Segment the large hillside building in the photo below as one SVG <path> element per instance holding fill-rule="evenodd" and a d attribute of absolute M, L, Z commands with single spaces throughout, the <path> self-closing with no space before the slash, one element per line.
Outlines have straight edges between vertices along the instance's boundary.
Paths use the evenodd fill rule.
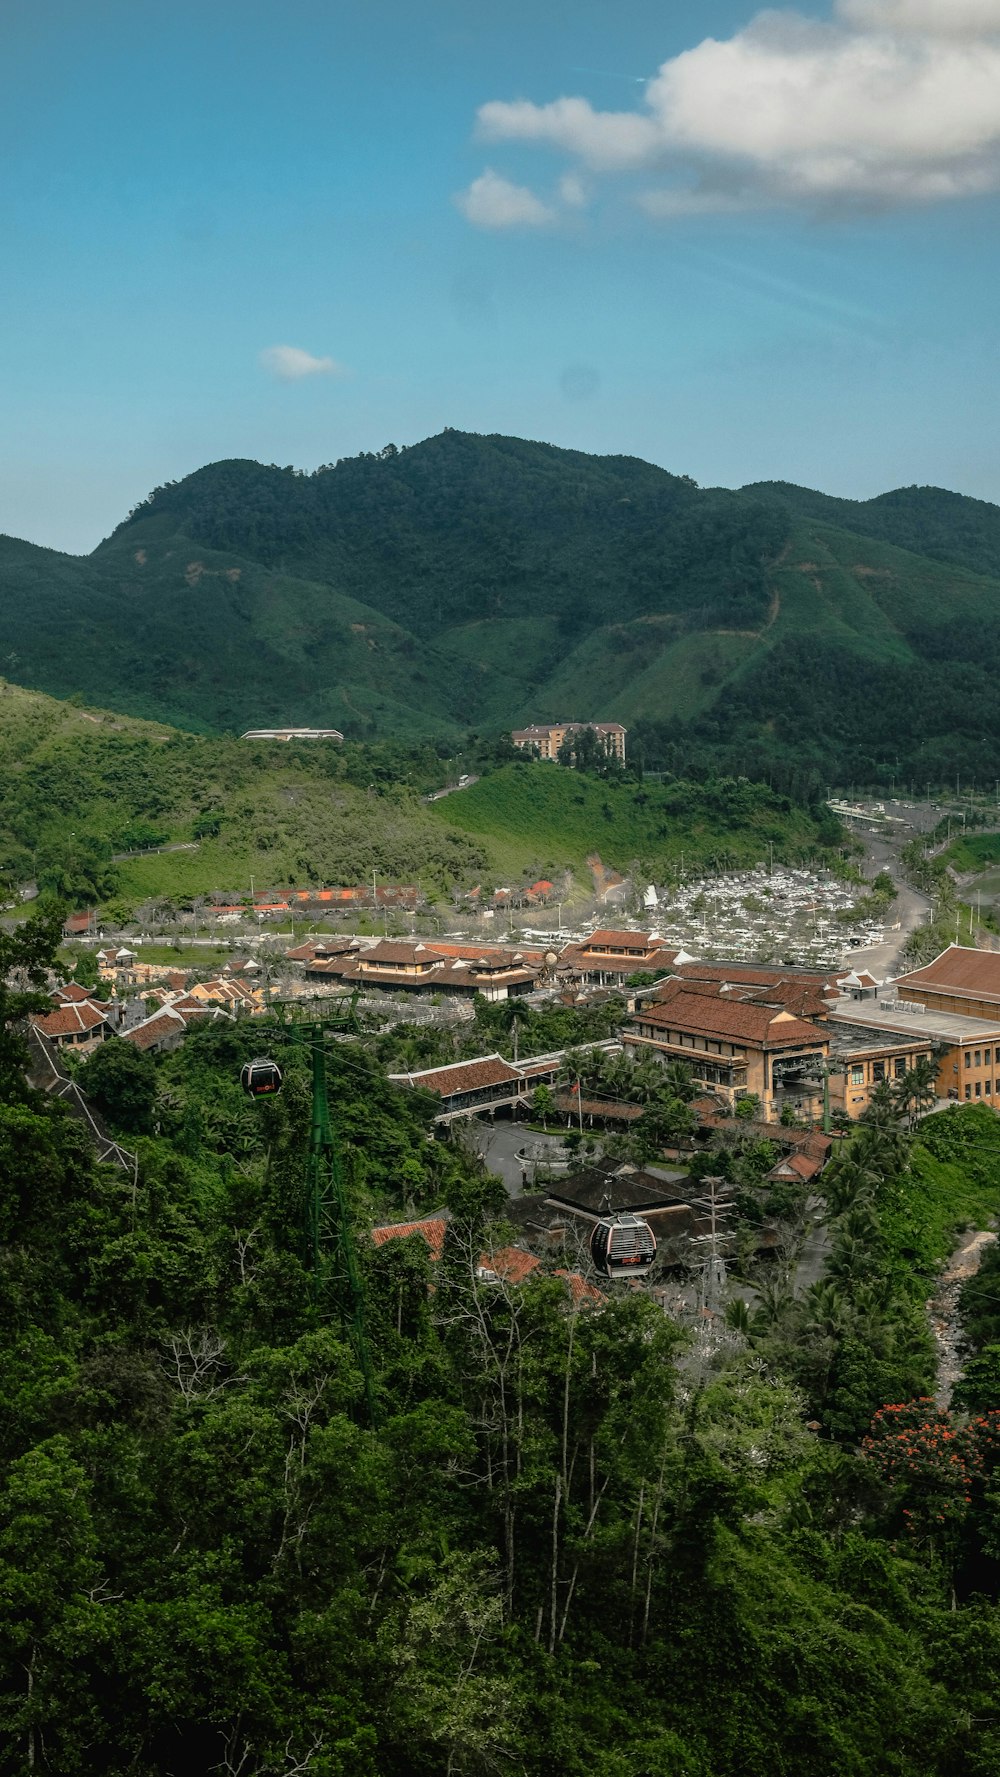
<path fill-rule="evenodd" d="M 634 1021 L 622 1034 L 623 1045 L 635 1056 L 649 1052 L 665 1063 L 679 1060 L 689 1067 L 696 1085 L 734 1108 L 737 1102 L 751 1094 L 758 1097 L 761 1117 L 767 1121 L 777 1120 L 785 1103 L 790 1101 L 798 1114 L 816 1118 L 822 1111 L 823 1072 L 831 1049 L 826 1027 L 800 1019 L 785 1009 L 682 989 L 666 1002 L 647 1004 L 637 1009 Z"/>
<path fill-rule="evenodd" d="M 614 756 L 621 764 L 625 764 L 625 742 L 627 730 L 619 723 L 585 722 L 563 722 L 555 724 L 537 724 L 512 732 L 511 739 L 514 745 L 545 760 L 556 760 L 560 749 L 567 737 L 588 729 L 592 730 L 609 755 Z"/>

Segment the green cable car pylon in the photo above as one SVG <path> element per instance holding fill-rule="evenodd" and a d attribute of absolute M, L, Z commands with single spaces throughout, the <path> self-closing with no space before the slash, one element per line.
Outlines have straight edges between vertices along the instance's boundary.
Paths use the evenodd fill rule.
<path fill-rule="evenodd" d="M 254 1028 L 311 1051 L 312 1095 L 309 1147 L 306 1176 L 305 1243 L 317 1316 L 337 1313 L 350 1339 L 363 1376 L 368 1416 L 373 1428 L 377 1422 L 374 1375 L 366 1327 L 365 1298 L 351 1222 L 340 1153 L 330 1112 L 327 1072 L 326 1033 L 358 1031 L 354 997 L 343 1003 L 343 1010 L 318 1019 L 285 1021 L 278 1019 L 256 1020 Z M 275 1063 L 268 1058 L 247 1062 L 240 1075 L 245 1090 L 254 1098 L 280 1091 L 281 1074 Z"/>

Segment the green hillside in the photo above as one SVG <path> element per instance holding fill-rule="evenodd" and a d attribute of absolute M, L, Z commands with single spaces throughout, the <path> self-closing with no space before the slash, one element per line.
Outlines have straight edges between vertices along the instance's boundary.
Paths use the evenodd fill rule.
<path fill-rule="evenodd" d="M 376 794 L 371 759 L 332 744 L 282 745 L 186 734 L 163 726 L 65 704 L 9 685 L 0 685 L 0 876 L 10 885 L 36 878 L 42 888 L 83 904 L 117 894 L 134 901 L 161 894 L 189 897 L 218 890 L 248 895 L 252 877 L 258 889 L 370 881 L 373 869 L 385 880 L 422 882 L 431 892 L 478 879 L 488 859 L 479 845 L 432 818 L 415 789 L 380 781 Z M 115 859 L 116 854 L 160 844 L 184 846 L 184 850 Z"/>
<path fill-rule="evenodd" d="M 471 787 L 432 806 L 439 819 L 478 840 L 514 870 L 526 862 L 542 874 L 567 863 L 581 871 L 591 853 L 624 874 L 637 862 L 645 875 L 663 877 L 682 860 L 731 869 L 760 862 L 770 841 L 788 858 L 814 854 L 820 845 L 821 829 L 812 817 L 762 785 L 727 779 L 707 784 L 636 784 L 572 774 L 553 764 L 516 762 L 486 776 Z M 828 824 L 823 836 L 836 843 L 838 835 Z"/>
<path fill-rule="evenodd" d="M 1000 508 L 935 489 L 903 489 L 870 502 L 841 501 L 785 484 L 710 490 L 633 458 L 591 456 L 522 440 L 447 432 L 413 447 L 343 460 L 310 474 L 240 460 L 213 464 L 152 493 L 89 558 L 75 558 L 0 538 L 0 663 L 19 682 L 208 733 L 288 721 L 336 726 L 358 740 L 389 736 L 443 738 L 561 716 L 626 721 L 650 765 L 691 775 L 752 771 L 781 782 L 873 781 L 885 762 L 914 777 L 1000 775 Z"/>
<path fill-rule="evenodd" d="M 360 745 L 254 743 L 187 732 L 58 701 L 0 682 L 0 880 L 11 888 L 34 878 L 44 890 L 83 904 L 117 895 L 135 903 L 158 895 L 188 899 L 218 890 L 247 897 L 252 879 L 258 890 L 369 882 L 374 870 L 381 880 L 418 882 L 433 896 L 481 882 L 576 870 L 589 890 L 585 860 L 592 851 L 624 872 L 635 858 L 668 862 L 682 848 L 690 863 L 757 858 L 770 838 L 781 856 L 795 857 L 816 847 L 822 834 L 814 819 L 759 786 L 648 786 L 595 780 L 554 767 L 517 761 L 442 801 L 427 804 L 421 793 L 456 769 L 427 748 L 384 758 L 379 750 Z M 155 845 L 180 848 L 123 857 Z M 836 843 L 836 827 L 822 835 Z"/>
<path fill-rule="evenodd" d="M 935 487 L 905 487 L 864 502 L 838 498 L 786 483 L 758 483 L 746 486 L 740 491 L 756 499 L 776 501 L 795 515 L 818 519 L 859 535 L 874 538 L 939 560 L 964 566 L 976 573 L 1000 577 L 1000 507 Z"/>

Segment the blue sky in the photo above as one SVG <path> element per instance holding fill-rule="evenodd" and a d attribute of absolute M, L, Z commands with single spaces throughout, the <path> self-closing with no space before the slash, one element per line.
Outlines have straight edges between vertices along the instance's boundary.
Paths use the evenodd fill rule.
<path fill-rule="evenodd" d="M 836 0 L 756 17 L 752 5 L 605 0 L 201 0 L 6 0 L 0 68 L 0 530 L 65 549 L 87 551 L 154 485 L 218 457 L 247 456 L 304 467 L 453 427 L 520 434 L 593 451 L 635 453 L 711 485 L 782 477 L 858 498 L 915 481 L 1000 499 L 1000 197 L 1000 0 Z"/>

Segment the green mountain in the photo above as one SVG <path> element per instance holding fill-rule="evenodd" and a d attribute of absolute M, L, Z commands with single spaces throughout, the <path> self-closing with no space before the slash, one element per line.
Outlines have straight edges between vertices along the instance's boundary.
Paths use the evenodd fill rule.
<path fill-rule="evenodd" d="M 447 432 L 408 449 L 346 459 L 310 474 L 241 460 L 212 464 L 151 494 L 89 558 L 75 558 L 0 538 L 0 666 L 24 684 L 213 732 L 290 720 L 336 725 L 352 736 L 446 736 L 557 716 L 622 719 L 635 729 L 649 764 L 682 771 L 744 770 L 829 781 L 867 778 L 886 761 L 914 777 L 1000 773 L 1000 649 L 994 617 L 1000 606 L 1000 508 L 935 489 L 904 489 L 868 502 L 843 501 L 784 484 L 710 490 L 633 458 L 591 456 L 522 440 Z"/>

